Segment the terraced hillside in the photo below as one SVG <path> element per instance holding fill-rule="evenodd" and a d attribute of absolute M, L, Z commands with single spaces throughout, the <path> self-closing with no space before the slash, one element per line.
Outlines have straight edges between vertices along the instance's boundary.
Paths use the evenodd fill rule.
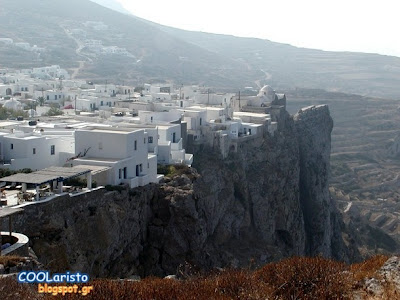
<path fill-rule="evenodd" d="M 400 239 L 400 157 L 397 153 L 398 149 L 397 143 L 393 148 L 395 138 L 400 132 L 400 101 L 366 98 L 360 96 L 337 93 L 329 93 L 318 90 L 305 90 L 297 89 L 288 93 L 288 110 L 293 113 L 303 106 L 324 103 L 328 104 L 334 121 L 334 128 L 332 134 L 331 173 L 331 194 L 337 201 L 343 213 L 346 224 L 355 233 L 355 239 L 359 239 L 366 246 L 361 250 L 363 254 L 382 251 L 393 252 L 397 251 Z M 387 237 L 383 232 L 388 233 Z"/>

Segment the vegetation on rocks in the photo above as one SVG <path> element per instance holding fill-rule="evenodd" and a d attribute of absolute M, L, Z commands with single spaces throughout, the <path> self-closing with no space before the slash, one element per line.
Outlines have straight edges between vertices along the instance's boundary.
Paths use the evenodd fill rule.
<path fill-rule="evenodd" d="M 88 283 L 93 286 L 93 292 L 87 295 L 85 299 L 223 299 L 352 299 L 357 295 L 361 299 L 369 299 L 370 295 L 363 287 L 365 281 L 374 276 L 378 278 L 377 272 L 387 260 L 387 256 L 375 256 L 361 263 L 351 265 L 318 257 L 294 257 L 278 262 L 269 264 L 255 271 L 249 269 L 217 271 L 206 275 L 198 274 L 183 280 L 150 277 L 140 281 L 124 280 L 97 279 Z M 3 299 L 17 299 L 14 297 L 27 297 L 33 299 L 51 298 L 56 299 L 65 297 L 38 294 L 36 285 L 18 284 L 15 278 L 0 278 L 0 291 Z M 395 299 L 397 291 L 393 286 L 386 285 L 383 295 L 383 299 Z M 67 299 L 81 299 L 81 294 L 70 294 Z"/>

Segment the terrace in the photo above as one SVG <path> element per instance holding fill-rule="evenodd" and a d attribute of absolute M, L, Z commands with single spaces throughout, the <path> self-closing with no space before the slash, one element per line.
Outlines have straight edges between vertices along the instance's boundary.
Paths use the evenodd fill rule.
<path fill-rule="evenodd" d="M 66 194 L 66 192 L 75 193 L 81 192 L 85 190 L 89 192 L 92 188 L 92 177 L 91 170 L 86 168 L 69 167 L 51 167 L 42 170 L 27 174 L 21 173 L 1 178 L 0 181 L 4 184 L 1 190 L 1 196 L 0 200 L 2 206 L 11 206 L 20 205 L 29 202 L 35 202 L 52 199 L 57 196 Z M 87 184 L 86 189 L 76 186 L 64 186 L 64 182 L 69 179 L 81 176 L 86 175 Z M 9 185 L 6 183 L 12 183 Z"/>

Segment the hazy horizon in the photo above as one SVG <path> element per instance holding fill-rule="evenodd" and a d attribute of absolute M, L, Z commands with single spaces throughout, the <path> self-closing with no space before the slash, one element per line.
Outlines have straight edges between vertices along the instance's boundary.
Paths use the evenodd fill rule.
<path fill-rule="evenodd" d="M 260 3 L 254 0 L 247 1 L 245 5 L 224 0 L 218 1 L 205 0 L 199 5 L 188 5 L 186 1 L 172 0 L 167 2 L 154 0 L 134 2 L 127 0 L 110 0 L 118 3 L 126 10 L 138 17 L 161 24 L 187 30 L 265 39 L 275 42 L 290 44 L 298 47 L 318 49 L 329 51 L 343 51 L 375 53 L 400 57 L 400 49 L 399 42 L 386 33 L 392 32 L 396 25 L 397 4 L 392 1 L 386 0 L 379 1 L 379 5 L 375 3 L 366 3 L 358 0 L 349 2 L 349 1 L 340 0 L 333 2 L 323 2 L 315 0 L 305 0 L 301 2 L 288 0 Z M 99 3 L 105 1 L 97 0 L 92 0 Z"/>

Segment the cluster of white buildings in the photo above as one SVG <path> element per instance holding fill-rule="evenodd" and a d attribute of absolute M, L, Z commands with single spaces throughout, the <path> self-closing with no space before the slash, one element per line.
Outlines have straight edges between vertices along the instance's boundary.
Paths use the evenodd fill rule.
<path fill-rule="evenodd" d="M 13 47 L 17 47 L 27 51 L 38 52 L 45 52 L 46 50 L 47 49 L 43 47 L 39 47 L 36 45 L 31 46 L 30 43 L 26 42 L 14 42 L 14 40 L 10 38 L 0 38 L 0 43 Z"/>
<path fill-rule="evenodd" d="M 92 177 L 100 185 L 116 185 L 124 183 L 132 187 L 142 186 L 152 182 L 158 182 L 161 176 L 157 174 L 157 164 L 193 164 L 193 156 L 185 150 L 194 148 L 196 144 L 207 144 L 220 152 L 223 159 L 236 150 L 239 143 L 273 134 L 277 128 L 277 116 L 286 106 L 286 99 L 284 95 L 277 94 L 268 86 L 264 87 L 256 97 L 241 97 L 231 93 L 215 93 L 206 88 L 195 86 L 175 86 L 171 84 L 146 84 L 138 89 L 128 85 L 104 84 L 95 84 L 77 80 L 72 80 L 57 66 L 50 67 L 12 72 L 0 71 L 0 104 L 11 109 L 28 109 L 33 117 L 27 120 L 9 120 L 0 122 L 0 167 L 15 170 L 26 168 L 40 170 L 52 166 L 77 167 L 81 166 L 92 170 Z M 58 105 L 65 115 L 50 118 L 41 116 L 42 112 L 49 105 Z M 42 80 L 30 75 L 38 73 L 47 73 L 52 79 Z M 42 107 L 37 104 L 37 98 L 42 98 L 46 104 Z"/>
<path fill-rule="evenodd" d="M 83 43 L 84 43 L 84 50 L 98 54 L 106 54 L 104 55 L 111 54 L 115 54 L 134 58 L 136 57 L 125 48 L 121 48 L 117 46 L 113 45 L 114 46 L 105 46 L 101 40 L 86 39 Z"/>

